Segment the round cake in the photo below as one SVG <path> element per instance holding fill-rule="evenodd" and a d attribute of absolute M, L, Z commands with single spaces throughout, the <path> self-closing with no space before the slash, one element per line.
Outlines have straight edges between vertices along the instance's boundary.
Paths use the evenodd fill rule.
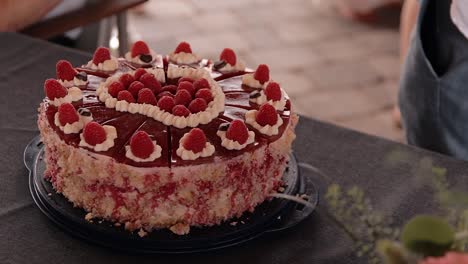
<path fill-rule="evenodd" d="M 46 96 L 39 108 L 38 125 L 45 148 L 46 176 L 57 192 L 62 194 L 72 203 L 88 212 L 86 219 L 98 218 L 108 220 L 129 230 L 140 230 L 140 234 L 167 227 L 176 234 L 187 234 L 192 226 L 213 226 L 252 210 L 281 188 L 281 179 L 289 158 L 298 117 L 292 110 L 291 103 L 285 91 L 270 76 L 268 65 L 261 64 L 254 70 L 248 70 L 232 49 L 226 48 L 221 52 L 218 60 L 201 59 L 186 42 L 181 42 L 170 55 L 159 55 L 143 41 L 136 41 L 122 59 L 113 57 L 109 49 L 101 47 L 96 50 L 92 60 L 85 65 L 74 67 L 64 59 L 56 64 L 56 79 L 46 79 L 44 86 Z"/>

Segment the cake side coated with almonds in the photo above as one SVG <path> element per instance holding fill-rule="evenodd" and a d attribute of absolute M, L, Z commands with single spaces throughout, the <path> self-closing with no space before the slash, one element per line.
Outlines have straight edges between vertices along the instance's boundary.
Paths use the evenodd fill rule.
<path fill-rule="evenodd" d="M 125 225 L 128 230 L 169 228 L 177 234 L 186 234 L 191 226 L 211 226 L 253 210 L 281 185 L 281 177 L 288 161 L 298 117 L 292 112 L 291 103 L 285 92 L 269 76 L 269 67 L 260 65 L 256 71 L 247 72 L 233 57 L 233 52 L 223 50 L 219 61 L 201 60 L 182 44 L 168 56 L 157 55 L 153 50 L 142 48 L 143 44 L 139 41 L 124 58 L 111 58 L 99 48 L 91 62 L 80 68 L 57 69 L 57 80 L 47 80 L 45 86 L 46 97 L 39 109 L 38 124 L 45 147 L 46 175 L 56 190 L 77 206 L 86 209 L 90 216 L 102 218 Z M 99 65 L 115 65 L 108 60 L 117 61 L 115 68 L 103 70 Z M 72 84 L 79 74 L 78 86 Z"/>

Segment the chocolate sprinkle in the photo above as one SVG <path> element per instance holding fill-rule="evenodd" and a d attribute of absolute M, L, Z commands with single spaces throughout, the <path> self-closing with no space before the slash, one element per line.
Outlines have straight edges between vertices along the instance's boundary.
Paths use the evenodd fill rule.
<path fill-rule="evenodd" d="M 222 60 L 221 60 L 219 61 L 214 62 L 213 67 L 213 69 L 218 70 L 225 66 L 228 63 Z"/>
<path fill-rule="evenodd" d="M 252 91 L 254 92 L 250 93 L 249 98 L 254 99 L 252 98 L 257 98 L 261 96 L 261 93 L 258 91 Z"/>
<path fill-rule="evenodd" d="M 219 127 L 219 130 L 222 131 L 227 131 L 229 127 L 230 124 L 228 123 L 223 123 L 225 124 L 221 124 Z"/>
<path fill-rule="evenodd" d="M 88 117 L 92 115 L 91 111 L 88 109 L 83 108 L 79 108 L 78 111 L 79 114 L 83 116 Z"/>
<path fill-rule="evenodd" d="M 86 72 L 78 72 L 75 77 L 80 80 L 85 81 L 87 81 L 87 76 Z"/>
<path fill-rule="evenodd" d="M 146 63 L 150 63 L 153 60 L 152 55 L 148 54 L 141 54 L 140 56 L 140 60 Z"/>

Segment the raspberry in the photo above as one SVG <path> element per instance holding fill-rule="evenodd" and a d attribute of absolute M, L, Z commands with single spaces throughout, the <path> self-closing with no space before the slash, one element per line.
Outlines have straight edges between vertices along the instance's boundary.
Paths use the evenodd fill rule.
<path fill-rule="evenodd" d="M 168 91 L 162 91 L 164 92 L 159 92 L 161 93 L 157 94 L 157 98 L 158 100 L 165 96 L 166 96 L 170 97 L 174 99 L 175 97 L 176 96 Z"/>
<path fill-rule="evenodd" d="M 121 91 L 120 91 L 117 96 L 118 101 L 122 101 L 123 100 L 128 102 L 129 103 L 135 103 L 135 99 L 129 91 L 125 90 Z"/>
<path fill-rule="evenodd" d="M 193 113 L 196 113 L 201 112 L 207 109 L 207 104 L 205 100 L 201 98 L 197 98 L 190 102 L 188 109 Z"/>
<path fill-rule="evenodd" d="M 147 132 L 141 131 L 137 131 L 131 138 L 130 143 L 130 147 L 131 151 L 135 156 L 143 159 L 147 158 L 153 153 L 155 148 L 153 143 L 150 137 Z"/>
<path fill-rule="evenodd" d="M 157 100 L 153 92 L 148 88 L 142 88 L 138 93 L 138 98 L 137 102 L 141 104 L 144 104 L 157 105 Z"/>
<path fill-rule="evenodd" d="M 162 96 L 159 101 L 158 100 L 157 106 L 164 111 L 171 113 L 173 108 L 174 108 L 175 104 L 175 102 L 173 98 L 169 96 Z"/>
<path fill-rule="evenodd" d="M 162 88 L 161 90 L 162 92 L 167 91 L 171 93 L 171 94 L 175 94 L 177 91 L 177 86 L 175 85 L 167 85 L 163 87 Z"/>
<path fill-rule="evenodd" d="M 199 90 L 205 88 L 210 88 L 210 86 L 208 82 L 205 78 L 202 78 L 198 80 L 193 83 L 194 88 L 197 90 Z"/>
<path fill-rule="evenodd" d="M 128 88 L 132 82 L 136 81 L 135 80 L 134 76 L 133 76 L 130 74 L 126 73 L 126 74 L 121 75 L 119 79 L 119 81 L 123 84 L 125 88 Z"/>
<path fill-rule="evenodd" d="M 176 105 L 172 110 L 172 114 L 176 116 L 182 116 L 186 117 L 190 115 L 190 112 L 188 108 L 183 105 Z"/>
<path fill-rule="evenodd" d="M 96 65 L 105 61 L 111 59 L 110 51 L 108 48 L 102 47 L 100 47 L 96 49 L 96 50 L 93 57 L 93 63 Z"/>
<path fill-rule="evenodd" d="M 211 91 L 209 90 L 211 89 L 204 88 L 197 91 L 195 97 L 197 98 L 201 98 L 205 100 L 207 104 L 213 100 L 213 96 Z"/>
<path fill-rule="evenodd" d="M 178 84 L 179 84 L 184 81 L 186 81 L 192 83 L 195 81 L 191 78 L 187 77 L 183 77 L 178 80 Z"/>
<path fill-rule="evenodd" d="M 183 105 L 188 106 L 192 99 L 192 98 L 190 94 L 187 90 L 178 90 L 175 96 L 175 101 L 176 105 Z"/>
<path fill-rule="evenodd" d="M 150 73 L 145 73 L 139 78 L 140 82 L 144 84 L 145 87 L 151 89 L 155 94 L 160 92 L 161 88 L 161 85 L 154 75 Z"/>
<path fill-rule="evenodd" d="M 76 110 L 72 104 L 68 103 L 63 103 L 65 104 L 61 104 L 58 108 L 58 118 L 61 125 L 64 126 L 68 123 L 69 124 L 79 121 L 79 116 Z"/>
<path fill-rule="evenodd" d="M 192 128 L 188 133 L 183 136 L 185 136 L 185 140 L 182 144 L 185 149 L 193 151 L 194 153 L 198 153 L 202 151 L 206 145 L 207 140 L 205 135 L 203 131 L 201 129 L 197 128 Z"/>
<path fill-rule="evenodd" d="M 137 81 L 135 81 L 131 83 L 128 89 L 128 90 L 132 95 L 135 98 L 137 98 L 138 94 L 139 91 L 144 88 L 144 86 L 141 82 Z"/>
<path fill-rule="evenodd" d="M 278 101 L 282 99 L 282 95 L 280 87 L 278 83 L 271 81 L 273 82 L 268 83 L 268 84 L 265 90 L 265 94 L 267 98 L 267 100 Z"/>
<path fill-rule="evenodd" d="M 121 82 L 117 81 L 112 83 L 111 83 L 108 88 L 108 92 L 112 97 L 117 98 L 118 93 L 123 90 L 125 90 L 124 86 Z"/>
<path fill-rule="evenodd" d="M 181 82 L 180 82 L 178 86 L 177 90 L 187 90 L 190 94 L 191 96 L 195 94 L 195 89 L 192 83 L 185 81 Z"/>
<path fill-rule="evenodd" d="M 264 64 L 260 64 L 257 68 L 254 74 L 254 78 L 260 82 L 262 84 L 263 84 L 269 80 L 269 70 L 268 66 Z"/>
<path fill-rule="evenodd" d="M 57 80 L 53 79 L 47 79 L 44 84 L 44 90 L 46 95 L 50 100 L 54 100 L 56 98 L 60 98 L 65 97 L 68 93 L 68 92 L 65 87 L 62 86 Z"/>
<path fill-rule="evenodd" d="M 93 146 L 103 143 L 106 139 L 107 135 L 106 136 L 106 132 L 103 127 L 99 124 L 93 121 L 86 124 L 83 130 L 83 137 L 86 143 Z"/>
<path fill-rule="evenodd" d="M 248 130 L 244 122 L 240 120 L 235 120 L 230 123 L 230 124 L 228 129 L 226 133 L 226 137 L 229 139 L 236 141 L 240 144 L 244 144 L 248 140 L 249 134 L 248 135 Z"/>
<path fill-rule="evenodd" d="M 150 52 L 149 48 L 145 42 L 143 41 L 136 41 L 131 48 L 131 57 L 133 57 L 133 58 L 139 55 L 146 54 L 150 54 Z"/>
<path fill-rule="evenodd" d="M 56 65 L 56 73 L 57 79 L 70 81 L 73 80 L 77 72 L 73 67 L 70 62 L 69 62 L 65 60 L 59 60 Z"/>
<path fill-rule="evenodd" d="M 174 52 L 174 53 L 178 54 L 177 53 L 183 52 L 188 53 L 192 53 L 192 51 L 189 43 L 185 42 L 180 42 L 176 48 Z"/>
<path fill-rule="evenodd" d="M 147 73 L 147 71 L 145 69 L 141 68 L 137 69 L 134 73 L 134 78 L 135 80 L 139 80 L 141 76 Z"/>
<path fill-rule="evenodd" d="M 225 48 L 220 55 L 220 60 L 222 60 L 229 64 L 233 66 L 234 65 L 236 64 L 236 56 L 235 52 L 231 49 L 229 48 Z"/>
<path fill-rule="evenodd" d="M 268 125 L 272 126 L 276 124 L 278 119 L 278 115 L 275 108 L 271 105 L 266 103 L 261 106 L 256 115 L 256 122 L 262 126 L 264 126 Z"/>

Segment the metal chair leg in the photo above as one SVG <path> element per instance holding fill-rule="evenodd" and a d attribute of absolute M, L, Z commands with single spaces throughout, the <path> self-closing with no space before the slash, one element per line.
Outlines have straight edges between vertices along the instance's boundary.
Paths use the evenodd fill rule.
<path fill-rule="evenodd" d="M 98 48 L 100 46 L 108 47 L 109 45 L 109 41 L 111 36 L 112 22 L 112 17 L 108 17 L 110 18 L 105 18 L 101 20 L 99 24 L 99 28 L 97 40 L 97 44 Z"/>
<path fill-rule="evenodd" d="M 128 50 L 130 48 L 128 47 L 129 45 L 128 41 L 129 41 L 128 37 L 127 24 L 127 12 L 125 11 L 121 13 L 120 13 L 116 16 L 117 22 L 118 33 L 119 43 L 119 52 L 122 57 Z"/>

